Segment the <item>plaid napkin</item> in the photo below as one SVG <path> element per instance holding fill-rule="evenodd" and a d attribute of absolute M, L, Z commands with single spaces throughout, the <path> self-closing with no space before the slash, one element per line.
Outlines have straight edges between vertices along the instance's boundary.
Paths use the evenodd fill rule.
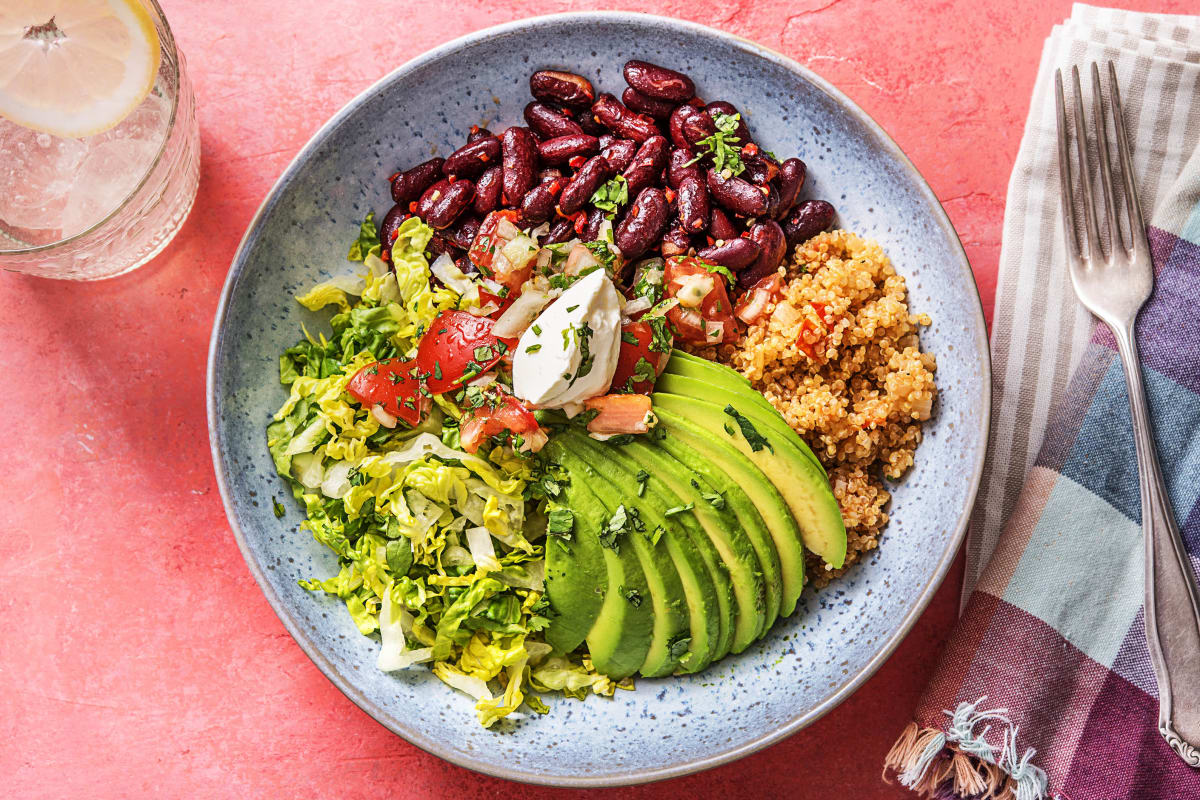
<path fill-rule="evenodd" d="M 1143 634 L 1143 552 L 1136 459 L 1122 368 L 1107 328 L 1094 326 L 1069 287 L 1058 208 L 1052 82 L 1054 68 L 1112 59 L 1117 65 L 1144 207 L 1154 208 L 1148 233 L 1157 275 L 1154 295 L 1140 316 L 1137 333 L 1162 466 L 1194 568 L 1200 565 L 1200 212 L 1200 18 L 1140 15 L 1076 6 L 1072 20 L 1058 27 L 1047 42 L 1006 210 L 1001 282 L 992 344 L 996 379 L 989 494 L 980 497 L 967 559 L 971 590 L 965 611 L 912 722 L 888 756 L 884 774 L 928 797 L 1102 800 L 1133 798 L 1200 798 L 1200 772 L 1190 768 L 1170 750 L 1157 731 L 1157 691 Z"/>

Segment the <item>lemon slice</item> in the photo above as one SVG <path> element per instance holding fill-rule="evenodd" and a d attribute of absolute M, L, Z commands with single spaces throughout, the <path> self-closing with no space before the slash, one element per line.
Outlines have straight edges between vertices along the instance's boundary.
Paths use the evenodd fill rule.
<path fill-rule="evenodd" d="M 0 114 L 20 125 L 63 137 L 81 137 L 99 133 L 115 126 L 145 98 L 153 86 L 160 60 L 159 38 L 151 16 L 137 0 L 0 0 Z"/>

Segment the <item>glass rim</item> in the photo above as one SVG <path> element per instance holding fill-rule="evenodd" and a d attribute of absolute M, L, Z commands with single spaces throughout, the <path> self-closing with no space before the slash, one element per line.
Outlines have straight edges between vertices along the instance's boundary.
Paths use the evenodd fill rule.
<path fill-rule="evenodd" d="M 9 249 L 0 248 L 0 259 L 14 255 L 26 255 L 49 251 L 77 241 L 95 232 L 121 213 L 141 191 L 161 161 L 171 137 L 177 117 L 182 73 L 179 53 L 167 18 L 157 0 L 138 0 L 145 5 L 149 5 L 156 17 L 156 26 L 159 30 L 161 50 L 166 48 L 173 57 L 171 68 L 175 76 L 177 88 L 171 101 L 171 110 L 163 140 L 153 159 L 136 185 L 108 214 L 79 233 L 45 244 Z M 7 234 L 0 234 L 0 245 L 6 238 L 14 239 Z"/>

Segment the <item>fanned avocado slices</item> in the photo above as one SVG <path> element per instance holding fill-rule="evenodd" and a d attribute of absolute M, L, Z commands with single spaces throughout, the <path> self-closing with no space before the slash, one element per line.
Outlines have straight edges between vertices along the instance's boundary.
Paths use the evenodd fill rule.
<path fill-rule="evenodd" d="M 641 668 L 657 636 L 663 640 L 684 627 L 676 612 L 656 614 L 655 590 L 661 595 L 661 579 L 652 588 L 641 566 L 641 560 L 633 547 L 606 547 L 600 544 L 599 535 L 611 519 L 614 510 L 596 496 L 591 488 L 604 482 L 562 438 L 555 437 L 547 444 L 546 453 L 569 471 L 571 480 L 566 490 L 566 499 L 575 515 L 575 535 L 595 537 L 607 575 L 605 594 L 585 638 L 594 667 L 601 673 L 617 680 L 633 674 Z M 586 622 L 572 620 L 581 607 L 567 599 L 572 593 L 586 596 L 588 607 L 595 588 L 589 581 L 575 582 L 570 580 L 584 573 L 566 570 L 567 579 L 549 583 L 552 560 L 560 561 L 564 552 L 554 541 L 547 541 L 547 582 L 551 606 L 558 614 L 547 629 L 547 641 L 556 646 L 550 637 L 555 628 L 565 624 L 573 631 Z"/>
<path fill-rule="evenodd" d="M 710 663 L 720 630 L 715 588 L 703 561 L 692 540 L 679 522 L 667 513 L 676 499 L 657 493 L 645 499 L 638 497 L 636 472 L 632 472 L 616 457 L 615 446 L 597 442 L 576 431 L 567 431 L 563 436 L 568 446 L 587 459 L 589 465 L 602 479 L 603 485 L 592 488 L 609 505 L 624 509 L 624 523 L 614 542 L 617 547 L 633 546 L 638 553 L 654 593 L 652 569 L 646 567 L 647 560 L 657 567 L 663 583 L 662 600 L 680 615 L 684 627 L 662 639 L 657 635 L 641 671 L 646 677 L 660 677 L 676 671 L 694 672 Z M 616 528 L 618 509 L 609 530 Z M 656 598 L 655 613 L 661 613 Z"/>

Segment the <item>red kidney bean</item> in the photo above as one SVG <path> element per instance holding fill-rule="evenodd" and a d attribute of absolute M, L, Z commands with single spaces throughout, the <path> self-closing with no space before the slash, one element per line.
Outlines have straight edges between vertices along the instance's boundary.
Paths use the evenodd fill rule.
<path fill-rule="evenodd" d="M 678 225 L 674 225 L 664 233 L 660 246 L 660 253 L 665 258 L 687 254 L 691 248 L 691 241 L 689 235 Z"/>
<path fill-rule="evenodd" d="M 670 187 L 677 190 L 684 178 L 691 176 L 703 182 L 703 174 L 697 163 L 690 163 L 694 157 L 691 152 L 683 148 L 676 147 L 670 152 L 666 176 L 667 182 Z"/>
<path fill-rule="evenodd" d="M 451 243 L 442 233 L 435 232 L 426 248 L 431 260 L 444 253 L 452 257 L 457 254 L 455 248 Z"/>
<path fill-rule="evenodd" d="M 582 109 L 592 105 L 595 95 L 592 85 L 586 78 L 573 73 L 558 71 L 542 70 L 531 75 L 529 81 L 531 94 L 540 101 L 546 103 L 559 103 L 568 107 Z"/>
<path fill-rule="evenodd" d="M 501 154 L 501 145 L 499 140 L 494 137 L 486 138 L 481 137 L 474 141 L 463 146 L 447 157 L 442 167 L 442 171 L 445 176 L 475 178 L 490 166 L 498 162 Z"/>
<path fill-rule="evenodd" d="M 658 128 L 650 118 L 638 115 L 628 109 L 614 96 L 608 93 L 599 95 L 592 106 L 592 113 L 596 120 L 613 132 L 623 137 L 642 142 L 651 137 L 659 134 Z"/>
<path fill-rule="evenodd" d="M 698 233 L 708 227 L 710 215 L 710 206 L 708 193 L 702 181 L 697 176 L 688 176 L 678 185 L 676 202 L 678 209 L 679 221 L 682 228 L 689 234 Z"/>
<path fill-rule="evenodd" d="M 733 105 L 725 101 L 714 101 L 705 106 L 704 111 L 715 120 L 717 114 L 722 114 L 730 116 L 735 115 L 739 115 L 739 119 L 735 134 L 738 140 L 738 144 L 743 146 L 754 142 L 744 119 Z"/>
<path fill-rule="evenodd" d="M 621 99 L 625 106 L 637 113 L 649 115 L 656 118 L 665 119 L 669 117 L 676 107 L 677 103 L 647 96 L 628 86 L 623 92 Z"/>
<path fill-rule="evenodd" d="M 594 115 L 590 111 L 580 114 L 576 121 L 586 134 L 598 137 L 609 133 L 608 129 L 595 119 Z"/>
<path fill-rule="evenodd" d="M 717 240 L 724 240 L 736 238 L 740 235 L 737 228 L 729 219 L 725 212 L 715 206 L 712 210 L 709 232 L 712 237 Z"/>
<path fill-rule="evenodd" d="M 534 185 L 537 156 L 536 142 L 530 132 L 525 128 L 513 126 L 507 129 L 501 136 L 502 160 L 502 198 L 506 204 L 515 206 Z"/>
<path fill-rule="evenodd" d="M 754 184 L 764 185 L 775 180 L 779 174 L 780 170 L 779 164 L 771 158 L 760 153 L 743 155 L 741 159 L 746 168 L 742 176 Z"/>
<path fill-rule="evenodd" d="M 624 65 L 623 74 L 627 83 L 638 92 L 653 98 L 684 103 L 695 95 L 695 87 L 690 78 L 679 72 L 644 61 L 630 60 Z"/>
<path fill-rule="evenodd" d="M 672 140 L 677 146 L 691 150 L 701 140 L 715 133 L 716 129 L 713 119 L 690 105 L 681 105 L 672 114 L 669 121 L 669 127 Z"/>
<path fill-rule="evenodd" d="M 761 248 L 757 243 L 748 238 L 740 237 L 736 237 L 718 241 L 712 245 L 697 252 L 698 258 L 728 267 L 731 271 L 739 272 L 754 263 L 760 254 Z"/>
<path fill-rule="evenodd" d="M 602 146 L 601 154 L 606 158 L 615 171 L 620 172 L 628 167 L 638 150 L 638 145 L 635 141 L 628 139 L 614 139 L 607 147 Z"/>
<path fill-rule="evenodd" d="M 449 230 L 445 238 L 453 245 L 462 250 L 469 250 L 480 228 L 481 222 L 479 217 L 469 213 L 461 216 L 458 220 Z"/>
<path fill-rule="evenodd" d="M 411 216 L 406 204 L 396 203 L 385 215 L 379 225 L 378 234 L 384 252 L 390 251 L 391 245 L 395 238 L 396 232 L 403 221 Z"/>
<path fill-rule="evenodd" d="M 574 237 L 574 225 L 571 219 L 560 217 L 550 228 L 548 232 L 539 239 L 539 244 L 543 246 L 567 241 Z"/>
<path fill-rule="evenodd" d="M 493 136 L 490 130 L 484 127 L 478 126 L 472 126 L 469 132 L 467 140 L 468 143 L 481 139 Z"/>
<path fill-rule="evenodd" d="M 777 183 L 779 187 L 779 206 L 773 217 L 778 220 L 783 218 L 795 206 L 800 191 L 804 184 L 806 176 L 806 164 L 798 158 L 789 158 L 781 164 Z"/>
<path fill-rule="evenodd" d="M 601 227 L 606 218 L 606 214 L 602 209 L 592 208 L 587 213 L 585 219 L 585 223 L 580 234 L 582 240 L 586 242 L 595 241 L 599 238 Z"/>
<path fill-rule="evenodd" d="M 600 155 L 591 158 L 581 167 L 571 180 L 563 189 L 559 197 L 559 207 L 564 214 L 571 215 L 582 209 L 594 193 L 601 185 L 616 173 L 604 156 Z"/>
<path fill-rule="evenodd" d="M 810 200 L 800 204 L 786 219 L 783 224 L 788 247 L 792 248 L 829 228 L 833 221 L 835 214 L 835 208 L 826 201 L 818 200 Z"/>
<path fill-rule="evenodd" d="M 538 151 L 541 161 L 548 164 L 566 164 L 574 157 L 592 155 L 599 151 L 600 145 L 597 137 L 581 133 L 570 135 L 545 139 L 538 144 Z"/>
<path fill-rule="evenodd" d="M 658 135 L 647 139 L 636 152 L 631 161 L 622 171 L 628 185 L 629 194 L 635 194 L 659 180 L 662 171 L 667 162 L 669 143 L 665 137 Z"/>
<path fill-rule="evenodd" d="M 565 115 L 541 103 L 533 102 L 527 105 L 524 110 L 524 119 L 532 131 L 543 139 L 550 139 L 563 136 L 584 134 L 582 128 L 574 121 Z"/>
<path fill-rule="evenodd" d="M 462 179 L 452 182 L 447 179 L 443 179 L 427 189 L 418 202 L 415 213 L 434 229 L 443 230 L 449 227 L 455 220 L 471 203 L 474 197 L 474 185 L 468 180 Z"/>
<path fill-rule="evenodd" d="M 501 198 L 503 168 L 499 165 L 495 165 L 485 170 L 476 183 L 476 194 L 473 203 L 473 209 L 476 214 L 483 216 L 499 207 Z"/>
<path fill-rule="evenodd" d="M 522 227 L 530 227 L 549 220 L 554 213 L 555 203 L 555 193 L 549 184 L 540 184 L 529 191 L 522 200 L 519 208 L 518 221 Z"/>
<path fill-rule="evenodd" d="M 758 187 L 738 177 L 725 178 L 711 169 L 707 174 L 707 185 L 713 199 L 728 210 L 746 217 L 759 217 L 767 210 L 767 194 Z"/>
<path fill-rule="evenodd" d="M 662 190 L 656 187 L 650 187 L 644 189 L 638 194 L 626 216 L 617 227 L 615 234 L 615 243 L 627 260 L 633 260 L 645 253 L 658 241 L 668 221 L 668 203 Z"/>
<path fill-rule="evenodd" d="M 394 203 L 406 204 L 419 198 L 426 189 L 442 177 L 442 169 L 445 159 L 438 157 L 426 161 L 396 175 L 391 183 L 391 192 Z"/>
<path fill-rule="evenodd" d="M 783 230 L 775 220 L 767 220 L 753 224 L 748 231 L 748 239 L 758 245 L 760 251 L 758 257 L 751 265 L 738 275 L 738 285 L 743 288 L 748 288 L 764 277 L 774 272 L 782 262 L 787 252 L 787 241 Z"/>

